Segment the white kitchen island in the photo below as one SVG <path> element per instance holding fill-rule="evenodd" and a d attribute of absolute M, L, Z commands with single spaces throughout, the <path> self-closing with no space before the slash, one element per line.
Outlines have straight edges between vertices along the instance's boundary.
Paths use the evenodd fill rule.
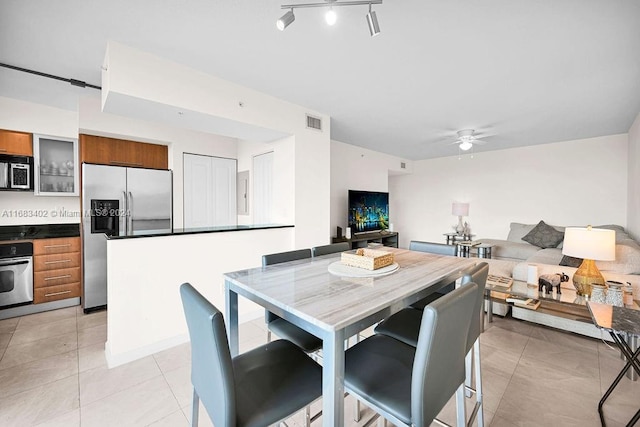
<path fill-rule="evenodd" d="M 225 306 L 223 273 L 260 266 L 262 254 L 285 251 L 294 249 L 295 228 L 291 225 L 266 225 L 258 226 L 218 227 L 202 229 L 180 230 L 160 235 L 114 236 L 107 240 L 107 340 L 105 347 L 107 363 L 110 368 L 135 360 L 188 341 L 188 333 L 179 293 L 179 286 L 185 282 L 189 282 L 214 304 L 222 310 Z M 247 321 L 263 314 L 263 309 L 248 301 L 243 301 L 238 310 L 241 321 Z"/>

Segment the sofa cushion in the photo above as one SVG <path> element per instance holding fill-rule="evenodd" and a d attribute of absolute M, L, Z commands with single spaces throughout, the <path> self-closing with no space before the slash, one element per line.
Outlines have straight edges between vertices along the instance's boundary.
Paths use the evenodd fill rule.
<path fill-rule="evenodd" d="M 533 255 L 526 259 L 526 263 L 541 264 L 548 264 L 554 266 L 559 266 L 563 256 L 561 249 L 557 248 L 547 248 L 543 249 L 540 249 Z"/>
<path fill-rule="evenodd" d="M 512 222 L 510 225 L 510 230 L 507 239 L 508 241 L 517 242 L 523 242 L 522 238 L 534 229 L 538 224 L 527 224 Z M 551 226 L 558 231 L 563 232 L 565 227 L 557 226 Z"/>
<path fill-rule="evenodd" d="M 609 272 L 621 274 L 640 274 L 640 248 L 636 243 L 635 245 L 629 244 L 616 244 L 616 259 L 613 261 L 596 261 L 597 268 L 604 272 Z"/>
<path fill-rule="evenodd" d="M 561 266 L 567 266 L 577 268 L 582 264 L 583 260 L 582 258 L 578 258 L 569 256 L 565 254 L 559 264 Z"/>
<path fill-rule="evenodd" d="M 548 225 L 541 220 L 528 234 L 521 239 L 525 241 L 541 248 L 554 248 L 558 246 L 558 244 L 562 242 L 564 237 L 564 233 L 557 230 L 553 227 Z"/>

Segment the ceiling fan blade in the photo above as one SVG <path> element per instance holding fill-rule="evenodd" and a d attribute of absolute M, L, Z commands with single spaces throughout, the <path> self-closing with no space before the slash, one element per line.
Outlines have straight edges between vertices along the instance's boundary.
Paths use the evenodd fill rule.
<path fill-rule="evenodd" d="M 476 139 L 471 142 L 474 144 L 483 145 L 487 143 L 487 141 L 480 139 Z"/>

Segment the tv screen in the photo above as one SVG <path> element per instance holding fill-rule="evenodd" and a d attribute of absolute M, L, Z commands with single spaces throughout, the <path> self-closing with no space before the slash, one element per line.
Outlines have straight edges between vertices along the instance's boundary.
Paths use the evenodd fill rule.
<path fill-rule="evenodd" d="M 349 211 L 348 218 L 348 225 L 351 229 L 353 233 L 360 233 L 385 230 L 389 227 L 389 202 L 388 193 L 384 192 L 377 192 L 349 190 L 348 207 Z"/>

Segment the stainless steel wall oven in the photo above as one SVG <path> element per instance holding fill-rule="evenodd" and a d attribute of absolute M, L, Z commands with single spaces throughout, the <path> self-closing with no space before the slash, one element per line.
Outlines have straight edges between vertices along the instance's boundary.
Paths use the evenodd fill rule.
<path fill-rule="evenodd" d="M 0 244 L 0 308 L 33 302 L 33 245 L 29 242 L 15 242 L 17 243 Z"/>

